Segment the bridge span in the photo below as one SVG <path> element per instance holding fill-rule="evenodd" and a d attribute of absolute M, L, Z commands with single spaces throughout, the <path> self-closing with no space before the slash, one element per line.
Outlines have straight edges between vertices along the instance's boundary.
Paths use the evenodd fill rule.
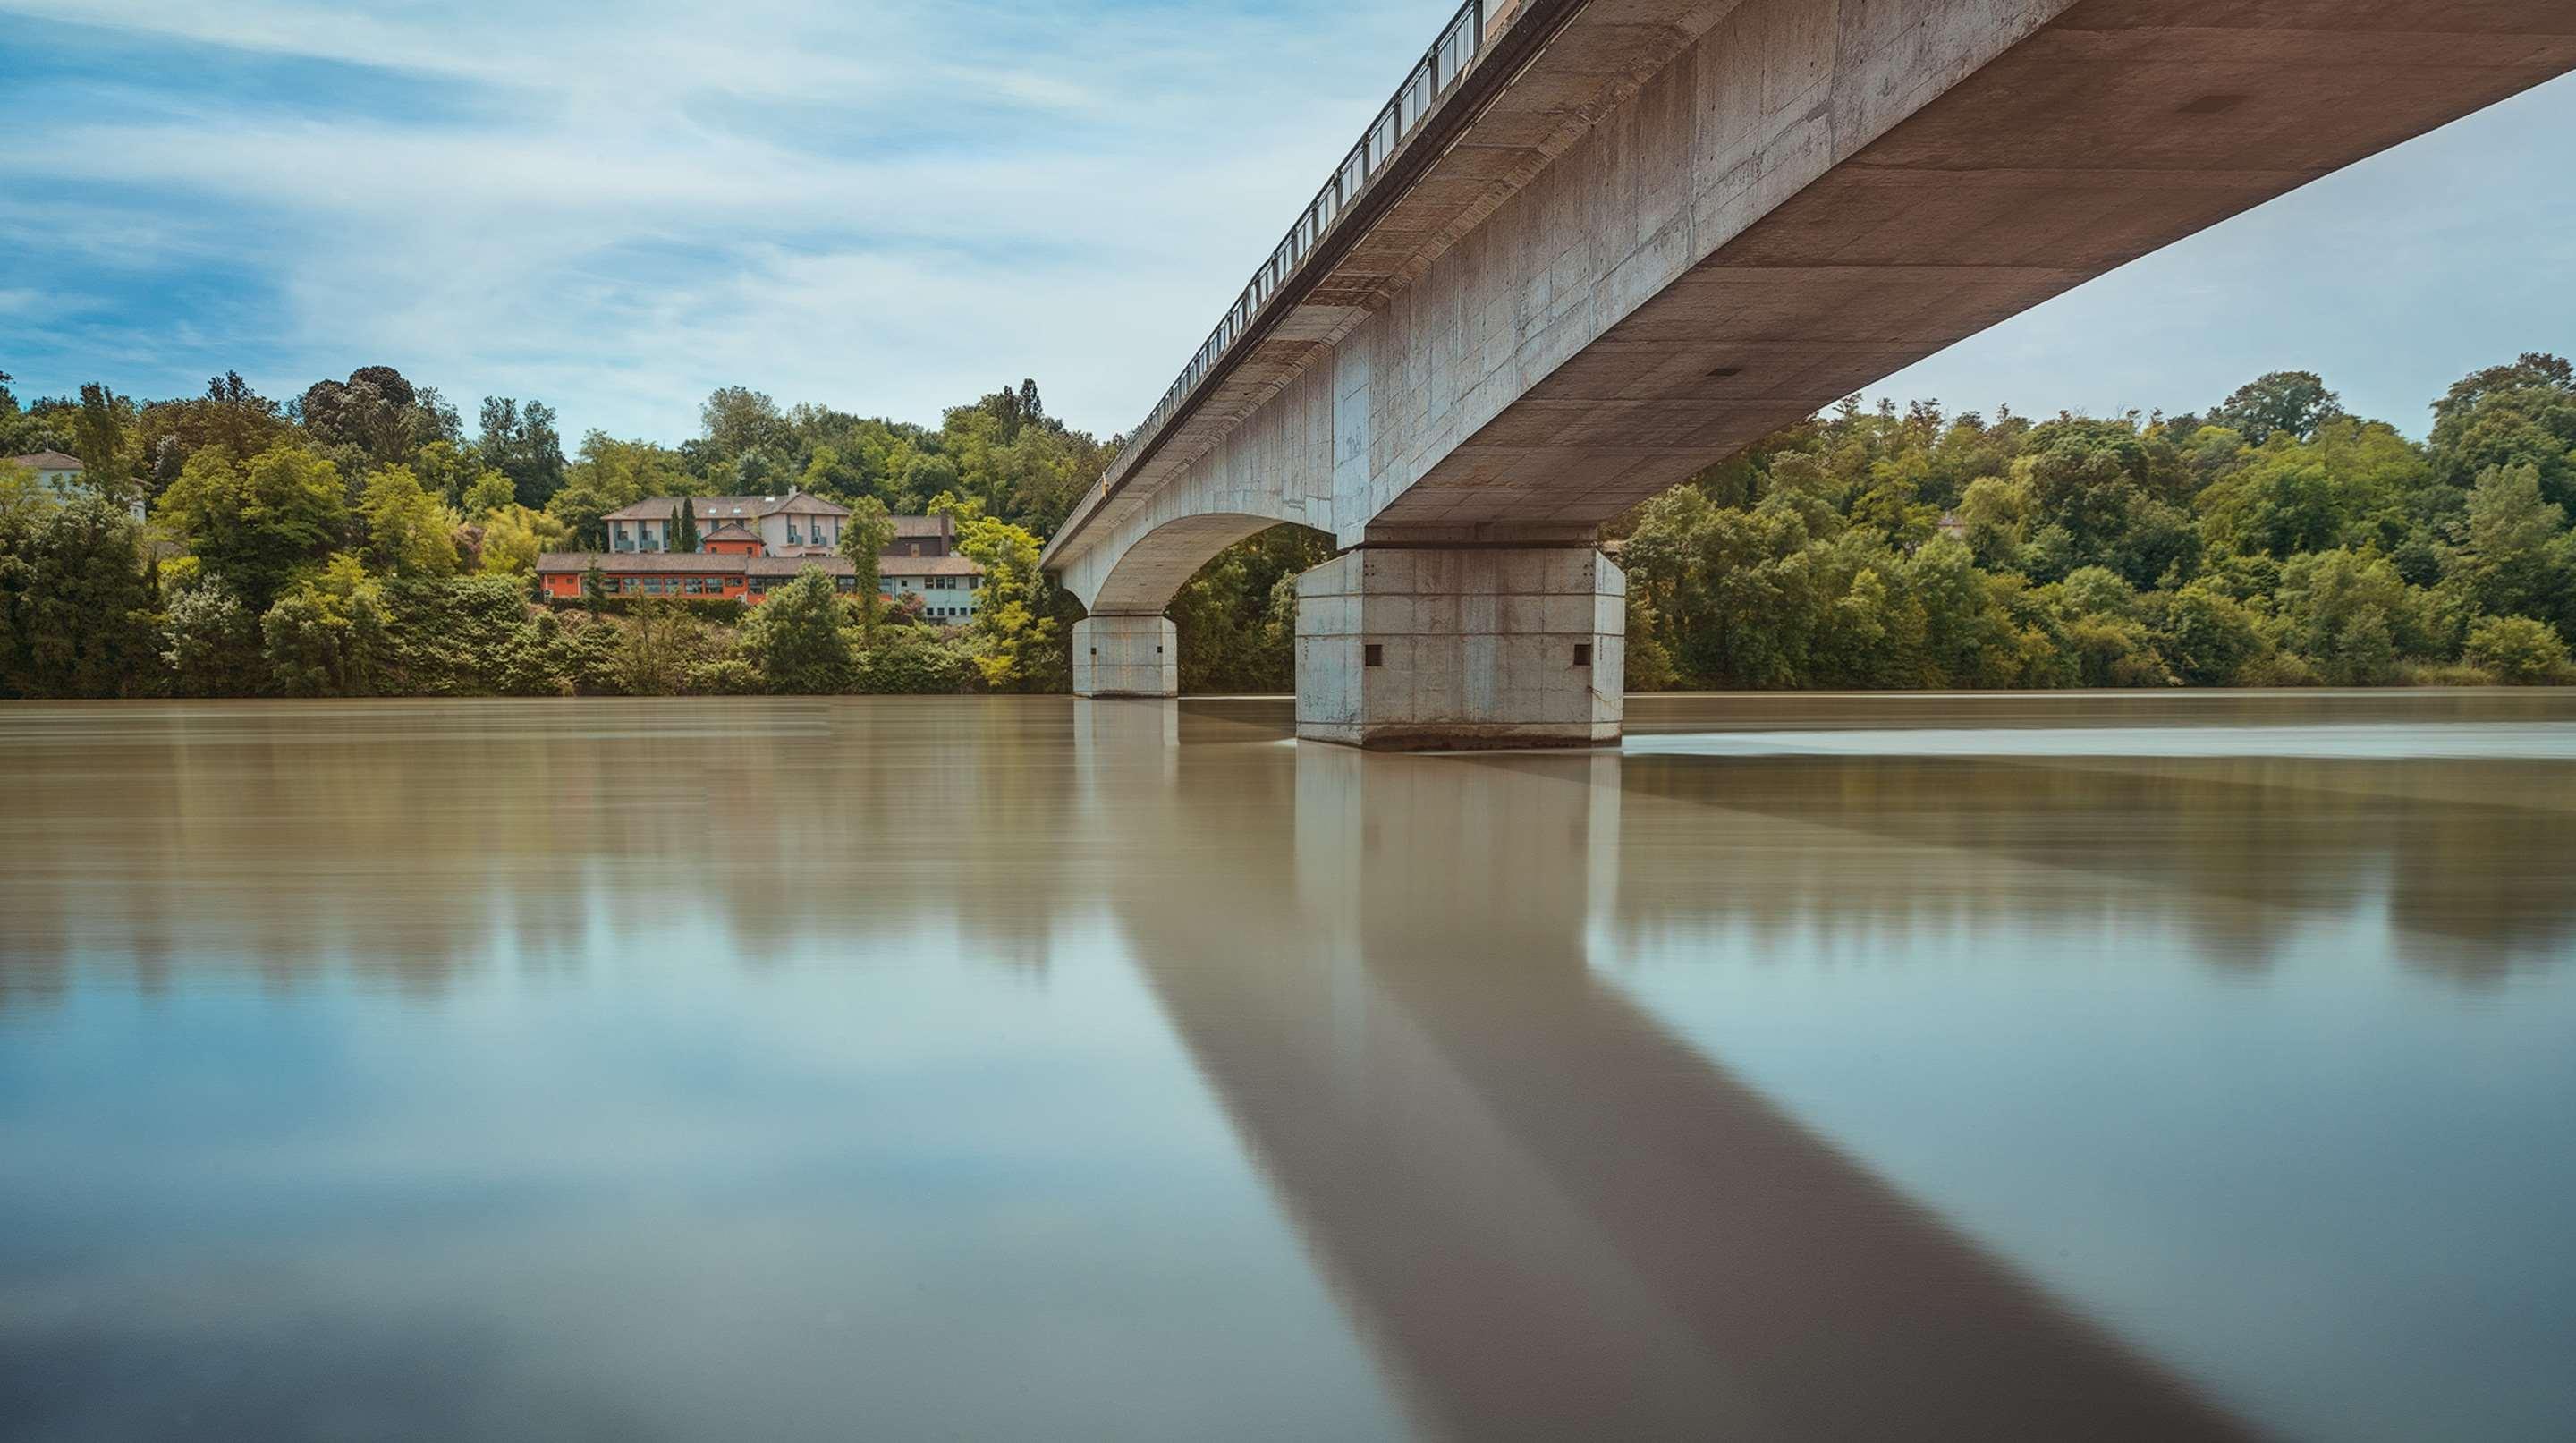
<path fill-rule="evenodd" d="M 1600 523 L 1789 422 L 2081 282 L 2390 146 L 2576 68 L 2576 9 L 2558 0 L 1471 0 L 1449 24 L 1047 549 L 1044 563 L 1089 609 L 1074 638 L 1075 689 L 1084 696 L 1174 694 L 1177 642 L 1163 608 L 1194 571 L 1226 546 L 1283 521 L 1329 532 L 1343 552 L 1299 580 L 1297 723 L 1299 737 L 1386 747 L 1604 743 L 1620 734 L 1625 578 L 1596 547 Z"/>

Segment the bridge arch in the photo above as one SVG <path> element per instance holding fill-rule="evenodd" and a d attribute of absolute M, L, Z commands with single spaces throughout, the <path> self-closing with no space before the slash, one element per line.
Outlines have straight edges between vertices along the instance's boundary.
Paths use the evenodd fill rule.
<path fill-rule="evenodd" d="M 1156 527 L 1125 546 L 1085 602 L 1090 615 L 1160 615 L 1190 578 L 1225 549 L 1281 524 L 1293 524 L 1284 518 L 1240 512 L 1214 512 L 1179 517 Z"/>

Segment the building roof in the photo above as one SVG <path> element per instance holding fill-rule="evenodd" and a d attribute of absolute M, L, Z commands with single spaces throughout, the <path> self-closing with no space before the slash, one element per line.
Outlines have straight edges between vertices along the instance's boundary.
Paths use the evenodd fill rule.
<path fill-rule="evenodd" d="M 83 465 L 78 458 L 59 451 L 48 450 L 10 457 L 9 461 L 41 471 L 60 470 L 83 470 Z"/>
<path fill-rule="evenodd" d="M 938 537 L 948 538 L 954 535 L 953 517 L 943 514 L 922 516 L 895 515 L 890 517 L 895 539 Z"/>
<path fill-rule="evenodd" d="M 919 557 L 888 554 L 879 556 L 878 569 L 881 576 L 981 575 L 985 569 L 967 557 L 954 555 L 931 557 Z"/>
<path fill-rule="evenodd" d="M 715 540 L 739 540 L 757 542 L 761 540 L 757 533 L 739 521 L 725 521 L 703 534 L 700 539 L 701 546 Z"/>
<path fill-rule="evenodd" d="M 849 509 L 813 494 L 792 490 L 782 495 L 689 497 L 695 516 L 701 520 L 754 519 L 782 512 L 786 513 L 849 516 Z M 661 521 L 676 518 L 683 497 L 654 495 L 606 514 L 602 520 Z"/>
<path fill-rule="evenodd" d="M 855 566 L 839 556 L 749 556 L 732 554 L 649 552 L 546 552 L 539 556 L 536 569 L 540 574 L 583 573 L 595 565 L 606 575 L 701 575 L 794 576 L 807 566 L 815 566 L 832 576 L 855 575 Z"/>

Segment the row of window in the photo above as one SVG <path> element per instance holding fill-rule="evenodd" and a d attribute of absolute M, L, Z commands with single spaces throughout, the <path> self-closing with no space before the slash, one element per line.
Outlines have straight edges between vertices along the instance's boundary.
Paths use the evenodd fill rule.
<path fill-rule="evenodd" d="M 688 596 L 721 596 L 731 589 L 741 589 L 745 582 L 716 577 L 623 577 L 610 579 L 609 590 L 621 594 Z M 774 588 L 782 588 L 796 578 L 760 576 L 748 579 L 748 589 L 755 594 L 766 594 Z M 856 592 L 856 577 L 834 577 L 836 588 L 843 592 Z"/>

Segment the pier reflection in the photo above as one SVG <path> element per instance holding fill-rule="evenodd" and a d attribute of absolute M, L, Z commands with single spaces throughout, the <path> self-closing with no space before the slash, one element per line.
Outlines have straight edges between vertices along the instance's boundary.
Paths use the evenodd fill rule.
<path fill-rule="evenodd" d="M 1116 890 L 1116 913 L 1138 964 L 1365 1336 L 1375 1339 L 1430 1430 L 1463 1437 L 2238 1437 L 2250 1431 L 2179 1379 L 2069 1312 L 1663 1029 L 1590 970 L 1585 953 L 1594 896 L 1617 890 L 1623 762 L 1615 755 L 1413 759 L 1303 746 L 1295 758 L 1293 861 L 1264 828 L 1240 826 L 1226 789 L 1183 785 L 1158 792 L 1172 811 L 1131 836 L 1183 839 Z"/>

